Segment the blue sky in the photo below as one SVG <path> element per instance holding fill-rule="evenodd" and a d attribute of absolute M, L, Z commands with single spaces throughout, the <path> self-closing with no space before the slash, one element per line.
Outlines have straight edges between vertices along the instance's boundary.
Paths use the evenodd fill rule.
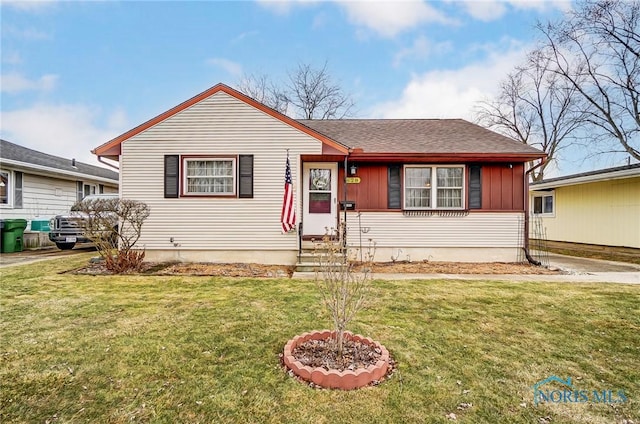
<path fill-rule="evenodd" d="M 159 1 L 59 2 L 3 1 L 1 7 L 1 135 L 4 139 L 41 151 L 97 164 L 89 150 L 220 82 L 235 86 L 243 74 L 266 74 L 278 82 L 301 62 L 320 67 L 327 61 L 330 74 L 355 98 L 358 118 L 471 118 L 474 103 L 496 92 L 500 79 L 523 59 L 524 54 L 535 42 L 535 21 L 559 18 L 572 4 L 566 1 L 489 0 L 485 1 L 285 1 L 277 1 Z M 623 163 L 586 160 L 575 152 L 567 152 L 555 173 L 564 174 Z"/>

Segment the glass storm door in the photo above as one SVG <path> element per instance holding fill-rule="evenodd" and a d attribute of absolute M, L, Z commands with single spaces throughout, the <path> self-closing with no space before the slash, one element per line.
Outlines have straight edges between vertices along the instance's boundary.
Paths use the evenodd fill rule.
<path fill-rule="evenodd" d="M 337 190 L 338 170 L 337 163 L 304 163 L 303 167 L 304 177 L 303 204 L 303 231 L 304 235 L 324 235 L 327 231 L 327 227 L 330 231 L 337 227 Z"/>

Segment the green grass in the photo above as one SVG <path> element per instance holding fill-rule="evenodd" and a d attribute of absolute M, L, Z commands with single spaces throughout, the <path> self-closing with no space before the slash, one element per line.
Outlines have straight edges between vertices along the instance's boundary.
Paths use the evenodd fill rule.
<path fill-rule="evenodd" d="M 540 417 L 550 417 L 553 423 L 621 423 L 625 419 L 640 423 L 640 287 L 611 284 L 565 284 L 443 280 L 375 282 L 372 301 L 351 329 L 382 342 L 398 362 L 397 374 L 381 385 L 349 392 L 312 389 L 291 378 L 280 368 L 278 356 L 287 340 L 301 332 L 329 327 L 312 280 L 136 276 L 83 276 L 57 273 L 81 265 L 89 255 L 75 258 L 0 269 L 0 422 L 100 422 L 217 423 L 256 422 L 371 423 L 452 422 L 445 417 L 452 411 L 462 423 L 538 423 Z M 551 375 L 572 378 L 576 390 L 623 390 L 629 400 L 625 403 L 533 404 L 533 384 Z M 462 402 L 474 405 L 464 410 L 456 409 Z"/>

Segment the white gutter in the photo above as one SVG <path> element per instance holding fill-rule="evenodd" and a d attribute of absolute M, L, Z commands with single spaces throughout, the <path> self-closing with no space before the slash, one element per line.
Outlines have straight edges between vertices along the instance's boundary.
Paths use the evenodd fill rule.
<path fill-rule="evenodd" d="M 10 165 L 27 169 L 41 171 L 49 174 L 69 176 L 84 180 L 89 179 L 100 182 L 104 182 L 118 185 L 118 180 L 77 172 L 64 170 L 41 165 L 33 164 L 4 158 L 0 160 L 0 165 Z"/>
<path fill-rule="evenodd" d="M 629 169 L 626 169 L 597 174 L 572 177 L 568 177 L 565 179 L 558 179 L 554 181 L 535 183 L 530 184 L 530 190 L 532 191 L 550 189 L 558 187 L 589 183 L 598 182 L 621 179 L 635 177 L 640 177 L 640 168 L 633 168 Z"/>

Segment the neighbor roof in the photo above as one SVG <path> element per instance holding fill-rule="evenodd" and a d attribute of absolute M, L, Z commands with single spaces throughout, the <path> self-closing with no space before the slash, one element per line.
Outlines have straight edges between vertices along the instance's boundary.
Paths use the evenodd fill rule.
<path fill-rule="evenodd" d="M 318 132 L 354 149 L 362 149 L 364 154 L 471 154 L 520 155 L 541 157 L 545 154 L 537 149 L 486 129 L 480 126 L 461 119 L 346 119 L 344 120 L 301 120 L 300 122 Z"/>
<path fill-rule="evenodd" d="M 640 163 L 628 165 L 592 171 L 564 176 L 531 183 L 530 190 L 541 190 L 564 186 L 603 181 L 626 178 L 640 177 Z"/>
<path fill-rule="evenodd" d="M 36 169 L 45 170 L 67 174 L 92 177 L 100 179 L 110 180 L 117 184 L 119 180 L 119 174 L 111 170 L 77 161 L 76 160 L 74 169 L 71 159 L 51 155 L 24 147 L 5 140 L 0 140 L 0 162 L 15 165 L 20 165 Z"/>

